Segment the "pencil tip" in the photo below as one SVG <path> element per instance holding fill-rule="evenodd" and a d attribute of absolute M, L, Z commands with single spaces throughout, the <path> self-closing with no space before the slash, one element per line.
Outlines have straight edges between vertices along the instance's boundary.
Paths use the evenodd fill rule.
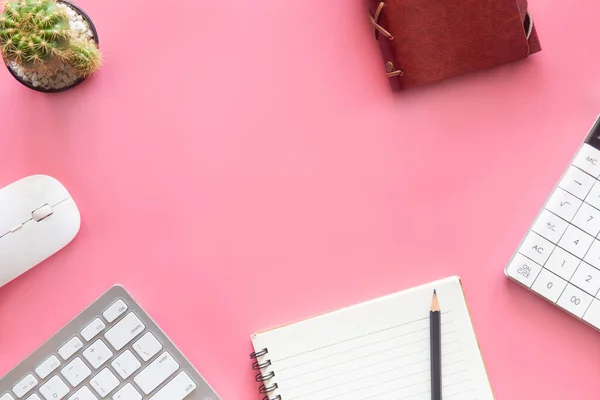
<path fill-rule="evenodd" d="M 434 290 L 432 302 L 431 307 L 431 311 L 440 311 L 438 299 L 437 295 L 436 290 Z"/>
<path fill-rule="evenodd" d="M 436 295 L 437 294 L 435 288 L 434 291 L 434 295 Z"/>

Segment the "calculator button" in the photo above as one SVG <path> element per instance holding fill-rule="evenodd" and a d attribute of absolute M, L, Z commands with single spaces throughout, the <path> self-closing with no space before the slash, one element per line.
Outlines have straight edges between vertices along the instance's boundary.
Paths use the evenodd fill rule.
<path fill-rule="evenodd" d="M 569 223 L 547 210 L 543 210 L 540 214 L 532 228 L 533 231 L 539 234 L 553 243 L 557 243 L 566 230 Z"/>
<path fill-rule="evenodd" d="M 591 146 L 587 144 L 583 144 L 580 149 L 577 153 L 573 160 L 573 164 L 589 174 L 596 178 L 600 177 L 600 152 Z"/>
<path fill-rule="evenodd" d="M 583 260 L 588 263 L 595 267 L 600 269 L 600 241 L 597 239 L 595 239 L 592 245 L 586 254 Z"/>
<path fill-rule="evenodd" d="M 600 210 L 593 207 L 586 203 L 583 203 L 572 220 L 572 224 L 578 227 L 592 236 L 596 237 L 600 231 Z"/>
<path fill-rule="evenodd" d="M 583 259 L 586 253 L 591 246 L 594 240 L 594 238 L 581 230 L 572 225 L 570 225 L 565 232 L 558 244 L 561 247 L 574 255 L 579 258 Z"/>
<path fill-rule="evenodd" d="M 555 246 L 550 242 L 534 232 L 530 232 L 524 240 L 519 249 L 520 253 L 531 259 L 540 265 L 544 265 L 544 264 L 550 255 Z"/>
<path fill-rule="evenodd" d="M 68 386 L 61 380 L 59 376 L 55 375 L 48 382 L 41 386 L 39 391 L 43 395 L 46 400 L 60 400 L 64 398 L 70 391 Z"/>
<path fill-rule="evenodd" d="M 565 280 L 557 276 L 546 269 L 542 269 L 540 273 L 534 283 L 532 289 L 552 302 L 556 302 L 567 284 Z"/>
<path fill-rule="evenodd" d="M 594 207 L 598 209 L 600 209 L 600 181 L 596 181 L 590 192 L 587 196 L 585 200 L 586 203 L 588 203 Z"/>
<path fill-rule="evenodd" d="M 506 271 L 509 276 L 518 281 L 527 287 L 531 287 L 540 272 L 542 267 L 529 259 L 520 254 L 515 254 Z"/>
<path fill-rule="evenodd" d="M 589 323 L 600 330 L 600 301 L 597 299 L 593 299 L 592 303 L 588 309 L 585 313 L 583 320 Z"/>
<path fill-rule="evenodd" d="M 573 276 L 570 282 L 574 285 L 585 291 L 594 297 L 600 288 L 600 271 L 592 266 L 584 262 L 582 262 Z"/>
<path fill-rule="evenodd" d="M 580 199 L 584 200 L 590 191 L 596 181 L 594 178 L 577 167 L 571 166 L 564 175 L 559 185 L 559 186 Z"/>
<path fill-rule="evenodd" d="M 44 379 L 60 366 L 60 362 L 56 356 L 52 355 L 40 364 L 35 370 L 36 374 L 41 378 L 39 379 Z"/>
<path fill-rule="evenodd" d="M 572 285 L 568 284 L 558 300 L 557 304 L 564 309 L 577 317 L 581 318 L 585 312 L 592 301 L 593 297 Z"/>
<path fill-rule="evenodd" d="M 579 265 L 581 260 L 577 258 L 571 254 L 562 249 L 557 247 L 553 252 L 544 267 L 559 276 L 566 280 L 570 280 L 573 274 Z"/>
<path fill-rule="evenodd" d="M 546 208 L 562 218 L 570 222 L 575 215 L 577 211 L 582 203 L 583 202 L 571 194 L 558 187 L 550 197 L 546 205 Z"/>

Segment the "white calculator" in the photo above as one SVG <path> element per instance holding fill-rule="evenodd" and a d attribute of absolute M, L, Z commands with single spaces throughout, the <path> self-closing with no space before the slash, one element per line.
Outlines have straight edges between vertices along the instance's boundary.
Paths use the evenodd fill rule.
<path fill-rule="evenodd" d="M 600 330 L 600 166 L 600 117 L 595 123 L 550 194 L 543 207 L 534 220 L 505 269 L 506 276 L 553 303 L 560 308 L 595 328 Z"/>

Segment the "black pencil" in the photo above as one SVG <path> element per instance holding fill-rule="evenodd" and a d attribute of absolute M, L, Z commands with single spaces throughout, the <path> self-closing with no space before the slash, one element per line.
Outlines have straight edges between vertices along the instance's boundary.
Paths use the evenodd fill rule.
<path fill-rule="evenodd" d="M 430 346 L 431 368 L 431 400 L 442 400 L 441 358 L 441 328 L 440 309 L 436 291 L 434 290 L 430 313 Z"/>

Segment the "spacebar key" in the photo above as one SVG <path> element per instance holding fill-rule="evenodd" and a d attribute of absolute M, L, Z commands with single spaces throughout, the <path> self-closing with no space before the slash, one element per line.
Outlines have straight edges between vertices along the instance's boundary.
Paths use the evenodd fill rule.
<path fill-rule="evenodd" d="M 181 400 L 185 399 L 188 395 L 196 389 L 196 385 L 187 374 L 186 372 L 182 371 L 172 380 L 161 389 L 152 397 L 148 400 Z"/>

